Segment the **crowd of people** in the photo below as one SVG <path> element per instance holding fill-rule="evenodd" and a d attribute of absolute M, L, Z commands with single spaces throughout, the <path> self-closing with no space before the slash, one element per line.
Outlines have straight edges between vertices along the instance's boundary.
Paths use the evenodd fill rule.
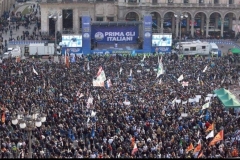
<path fill-rule="evenodd" d="M 238 157 L 238 150 L 240 146 L 238 110 L 226 110 L 217 97 L 212 96 L 210 108 L 201 109 L 206 102 L 205 99 L 208 94 L 213 94 L 214 89 L 223 88 L 228 89 L 233 84 L 238 82 L 239 74 L 237 59 L 229 56 L 214 58 L 195 57 L 191 58 L 180 58 L 171 54 L 162 55 L 164 75 L 157 76 L 158 60 L 161 55 L 149 55 L 143 60 L 143 56 L 127 56 L 113 55 L 108 56 L 94 55 L 90 57 L 82 56 L 68 67 L 63 63 L 57 63 L 50 61 L 44 61 L 40 59 L 23 60 L 16 62 L 10 59 L 4 60 L 0 67 L 0 89 L 1 123 L 0 137 L 1 147 L 1 158 L 29 158 L 29 139 L 27 130 L 21 128 L 17 125 L 12 125 L 12 119 L 19 113 L 26 115 L 31 113 L 32 108 L 36 108 L 46 115 L 46 120 L 41 127 L 34 128 L 31 138 L 32 146 L 32 158 L 225 158 Z M 111 84 L 103 87 L 93 87 L 93 81 L 96 77 L 99 67 L 103 68 L 107 80 L 111 80 Z M 213 138 L 205 138 L 210 133 L 205 131 L 214 123 L 214 136 L 224 129 L 224 138 L 213 145 L 209 146 Z M 200 101 L 188 101 L 197 95 L 201 95 Z M 194 150 L 201 143 L 201 150 Z M 183 74 L 182 81 L 177 80 Z M 93 102 L 88 102 L 90 97 Z M 188 82 L 185 86 L 182 82 Z M 190 149 L 191 143 L 194 148 Z M 207 65 L 207 69 L 203 72 Z"/>

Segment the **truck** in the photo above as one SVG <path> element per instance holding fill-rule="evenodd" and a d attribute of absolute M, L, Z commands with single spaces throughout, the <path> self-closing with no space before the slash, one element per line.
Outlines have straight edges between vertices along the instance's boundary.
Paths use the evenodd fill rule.
<path fill-rule="evenodd" d="M 219 49 L 217 45 L 215 44 L 217 43 L 210 43 L 210 48 L 211 46 L 210 52 L 212 56 L 218 56 L 218 53 Z"/>
<path fill-rule="evenodd" d="M 29 55 L 32 56 L 38 55 L 39 56 L 45 56 L 54 55 L 54 43 L 41 43 L 37 44 L 33 43 L 30 43 L 29 46 Z M 60 50 L 60 46 L 57 46 L 57 55 L 60 55 L 61 54 Z"/>
<path fill-rule="evenodd" d="M 178 52 L 180 48 L 182 54 L 185 55 L 204 55 L 208 56 L 210 54 L 210 50 L 211 48 L 209 43 L 207 42 L 195 41 L 191 41 L 193 42 L 185 42 L 180 44 L 180 45 L 178 44 L 175 48 L 175 52 Z"/>
<path fill-rule="evenodd" d="M 8 48 L 7 50 L 8 51 L 4 53 L 2 57 L 2 59 L 12 58 L 21 57 L 22 57 L 21 48 L 22 47 L 16 46 L 12 48 Z"/>

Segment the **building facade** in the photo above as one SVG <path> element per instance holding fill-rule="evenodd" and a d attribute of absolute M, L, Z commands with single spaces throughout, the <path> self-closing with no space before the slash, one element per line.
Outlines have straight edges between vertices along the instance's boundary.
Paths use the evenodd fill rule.
<path fill-rule="evenodd" d="M 9 11 L 12 6 L 15 2 L 15 0 L 0 0 L 0 15 L 3 15 L 4 11 Z"/>
<path fill-rule="evenodd" d="M 41 7 L 41 30 L 44 32 L 50 32 L 52 23 L 48 15 L 55 15 L 60 18 L 55 19 L 56 24 L 56 28 L 52 29 L 62 32 L 60 33 L 72 33 L 77 34 L 81 32 L 81 15 L 90 15 L 93 21 L 103 21 L 107 22 L 112 21 L 142 21 L 144 15 L 152 15 L 153 23 L 153 31 L 161 33 L 170 32 L 177 36 L 181 33 L 188 33 L 193 36 L 197 32 L 207 37 L 211 32 L 219 31 L 220 36 L 223 36 L 225 30 L 233 30 L 237 35 L 240 30 L 240 25 L 239 21 L 240 15 L 240 0 L 117 0 L 46 0 L 42 0 Z M 72 21 L 65 19 L 70 16 Z M 63 23 L 67 20 L 66 24 Z"/>

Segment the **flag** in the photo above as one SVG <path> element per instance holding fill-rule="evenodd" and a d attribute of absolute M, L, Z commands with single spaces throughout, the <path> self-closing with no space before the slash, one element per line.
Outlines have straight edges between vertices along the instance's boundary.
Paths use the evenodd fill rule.
<path fill-rule="evenodd" d="M 33 74 L 34 72 L 37 76 L 38 74 L 37 72 L 34 68 L 33 66 L 33 68 Z"/>
<path fill-rule="evenodd" d="M 134 155 L 138 150 L 136 143 L 135 143 L 132 151 L 132 155 Z"/>
<path fill-rule="evenodd" d="M 16 58 L 16 63 L 19 63 L 21 59 L 18 55 Z"/>
<path fill-rule="evenodd" d="M 25 84 L 27 80 L 27 79 L 26 75 L 25 78 Z"/>
<path fill-rule="evenodd" d="M 219 141 L 223 140 L 224 136 L 224 132 L 222 129 L 213 139 L 209 144 L 209 146 L 214 145 Z"/>
<path fill-rule="evenodd" d="M 5 111 L 3 111 L 1 119 L 2 123 L 5 123 L 6 115 L 5 116 Z"/>
<path fill-rule="evenodd" d="M 206 72 L 207 68 L 207 66 L 206 66 L 203 71 L 204 72 Z"/>
<path fill-rule="evenodd" d="M 84 96 L 82 92 L 79 96 L 79 98 L 80 98 Z"/>
<path fill-rule="evenodd" d="M 172 104 L 176 104 L 175 103 L 177 99 L 177 96 L 172 102 Z"/>
<path fill-rule="evenodd" d="M 87 123 L 89 123 L 90 119 L 88 116 Z"/>
<path fill-rule="evenodd" d="M 107 88 L 110 88 L 112 85 L 111 80 L 109 78 L 107 81 Z"/>
<path fill-rule="evenodd" d="M 193 144 L 191 142 L 190 145 L 187 147 L 186 152 L 187 153 L 192 150 L 194 149 Z"/>
<path fill-rule="evenodd" d="M 98 93 L 98 98 L 99 102 L 101 99 Z"/>
<path fill-rule="evenodd" d="M 190 82 L 187 82 L 183 81 L 182 84 L 183 88 L 184 86 L 188 86 L 188 83 Z"/>
<path fill-rule="evenodd" d="M 195 153 L 200 151 L 201 149 L 201 143 L 198 143 L 198 144 L 195 148 L 193 152 Z M 200 141 L 199 140 L 199 142 L 200 142 Z"/>
<path fill-rule="evenodd" d="M 135 137 L 132 137 L 131 140 L 131 147 L 134 148 L 135 142 Z"/>
<path fill-rule="evenodd" d="M 65 49 L 65 64 L 68 69 L 70 67 L 69 60 L 69 56 L 68 58 L 67 54 Z"/>
<path fill-rule="evenodd" d="M 162 79 L 160 79 L 158 83 L 158 84 L 162 84 Z"/>
<path fill-rule="evenodd" d="M 89 61 L 87 65 L 87 70 L 90 70 Z"/>
<path fill-rule="evenodd" d="M 93 80 L 93 86 L 105 87 L 104 86 L 104 82 L 106 79 L 105 73 L 103 69 L 101 68 L 103 67 L 99 67 L 99 69 L 96 76 L 98 78 L 94 79 Z"/>
<path fill-rule="evenodd" d="M 145 53 L 142 60 L 143 62 L 146 57 Z"/>
<path fill-rule="evenodd" d="M 44 79 L 43 87 L 45 90 L 46 85 L 45 81 Z"/>
<path fill-rule="evenodd" d="M 182 75 L 177 79 L 178 81 L 179 82 L 184 79 L 183 75 Z"/>
<path fill-rule="evenodd" d="M 123 69 L 122 68 L 121 66 L 120 69 L 119 73 L 121 74 Z"/>
<path fill-rule="evenodd" d="M 200 132 L 198 129 L 197 136 L 199 139 Z"/>
<path fill-rule="evenodd" d="M 206 132 L 214 130 L 214 123 L 213 123 L 207 128 Z"/>
<path fill-rule="evenodd" d="M 198 83 L 199 81 L 199 76 L 197 79 Z"/>
<path fill-rule="evenodd" d="M 215 137 L 214 136 L 214 130 L 212 130 L 206 137 L 206 139 L 211 138 Z"/>
<path fill-rule="evenodd" d="M 94 138 L 95 136 L 95 131 L 93 127 L 92 128 L 91 133 L 91 137 Z"/>
<path fill-rule="evenodd" d="M 202 106 L 202 110 L 205 110 L 203 109 L 209 108 L 210 104 L 210 102 L 208 102 Z"/>
<path fill-rule="evenodd" d="M 92 111 L 91 113 L 91 117 L 92 117 L 96 116 L 96 112 Z"/>
<path fill-rule="evenodd" d="M 160 58 L 157 70 L 157 77 L 158 77 L 164 73 L 162 60 L 162 56 L 161 59 Z"/>
<path fill-rule="evenodd" d="M 199 154 L 197 158 L 201 158 L 203 156 L 203 152 L 202 150 L 200 154 Z"/>
<path fill-rule="evenodd" d="M 132 69 L 130 69 L 130 73 L 129 75 L 131 78 L 132 74 Z"/>

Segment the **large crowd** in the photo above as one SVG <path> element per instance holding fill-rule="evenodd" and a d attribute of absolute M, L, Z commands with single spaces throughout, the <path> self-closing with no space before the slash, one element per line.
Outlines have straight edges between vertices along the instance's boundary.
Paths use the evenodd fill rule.
<path fill-rule="evenodd" d="M 240 146 L 238 110 L 226 110 L 217 97 L 212 96 L 210 108 L 202 109 L 202 106 L 206 103 L 205 99 L 208 94 L 213 94 L 213 90 L 220 88 L 229 89 L 233 84 L 238 83 L 239 72 L 238 65 L 238 58 L 229 56 L 209 58 L 198 57 L 188 58 L 183 58 L 170 54 L 163 55 L 162 61 L 165 73 L 157 77 L 158 59 L 159 55 L 148 55 L 143 61 L 143 56 L 134 56 L 128 55 L 124 56 L 116 55 L 103 56 L 97 55 L 78 57 L 75 63 L 71 63 L 69 68 L 63 63 L 56 63 L 39 59 L 15 61 L 9 59 L 5 60 L 0 65 L 0 104 L 2 109 L 1 116 L 2 120 L 0 133 L 1 149 L 1 158 L 27 158 L 29 153 L 28 140 L 29 142 L 28 132 L 17 125 L 12 125 L 12 118 L 18 113 L 28 114 L 33 107 L 38 108 L 47 115 L 46 122 L 42 123 L 42 127 L 36 127 L 31 138 L 33 158 L 198 158 L 201 153 L 201 158 L 224 158 L 237 157 Z M 107 85 L 103 87 L 93 87 L 93 81 L 101 65 L 107 78 L 111 80 L 112 85 Z M 207 129 L 214 122 L 214 137 L 219 131 L 224 130 L 224 139 L 211 146 L 208 145 L 213 138 L 205 139 L 208 134 Z M 191 143 L 195 149 L 200 142 L 201 150 L 195 153 L 194 149 L 187 152 Z M 199 102 L 188 102 L 197 95 L 201 95 Z M 180 83 L 177 79 L 182 74 L 184 78 Z M 183 86 L 182 81 L 188 82 L 188 86 Z M 208 66 L 204 73 L 203 69 Z M 89 102 L 90 96 L 93 101 Z M 4 113 L 6 119 L 2 118 Z"/>

